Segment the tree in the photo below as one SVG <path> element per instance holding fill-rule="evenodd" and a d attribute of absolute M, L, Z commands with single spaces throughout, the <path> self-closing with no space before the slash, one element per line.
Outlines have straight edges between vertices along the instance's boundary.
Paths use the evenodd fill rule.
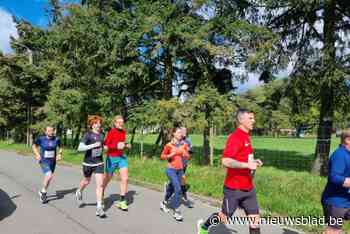
<path fill-rule="evenodd" d="M 268 26 L 280 35 L 279 52 L 280 56 L 276 56 L 276 60 L 285 60 L 286 56 L 293 59 L 295 63 L 292 74 L 293 78 L 306 77 L 302 74 L 307 74 L 307 79 L 300 80 L 301 83 L 311 83 L 317 79 L 317 85 L 306 91 L 312 93 L 316 96 L 320 106 L 319 122 L 317 136 L 318 139 L 315 151 L 315 161 L 313 167 L 313 172 L 318 174 L 325 175 L 327 174 L 328 159 L 330 147 L 331 136 L 333 125 L 334 111 L 342 96 L 348 93 L 338 93 L 338 88 L 345 86 L 346 75 L 349 71 L 348 52 L 344 50 L 348 39 L 342 35 L 348 31 L 349 23 L 346 19 L 350 14 L 350 8 L 346 1 L 340 0 L 330 0 L 322 1 L 316 0 L 294 1 L 283 1 L 268 0 L 266 1 L 260 1 L 267 13 L 266 21 Z"/>
<path fill-rule="evenodd" d="M 14 120 L 18 121 L 17 124 L 17 128 L 20 132 L 15 135 L 23 136 L 25 132 L 21 132 L 21 128 L 26 130 L 27 144 L 31 144 L 32 138 L 32 126 L 37 120 L 36 111 L 44 105 L 49 88 L 48 87 L 51 77 L 44 77 L 39 61 L 41 59 L 40 38 L 44 35 L 44 31 L 38 28 L 31 26 L 28 22 L 15 20 L 17 29 L 19 35 L 19 39 L 11 38 L 11 45 L 15 52 L 15 55 L 3 56 L 0 57 L 0 63 L 3 68 L 2 71 L 2 78 L 4 83 L 3 90 L 1 90 L 0 95 L 3 100 L 3 106 L 7 106 L 14 105 L 14 108 L 25 113 L 24 121 L 22 115 L 8 112 L 4 114 L 10 123 Z M 11 124 L 8 124 L 10 128 L 15 127 Z M 9 90 L 13 91 L 10 93 L 7 91 Z M 20 136 L 18 140 L 22 140 Z M 7 111 L 12 109 L 10 107 Z"/>
<path fill-rule="evenodd" d="M 218 91 L 214 88 L 210 86 L 206 85 L 202 85 L 197 88 L 195 93 L 185 104 L 189 111 L 190 115 L 189 119 L 194 123 L 197 129 L 203 130 L 203 162 L 206 166 L 207 164 L 213 165 L 213 148 L 213 129 L 215 125 L 221 126 L 222 128 L 222 123 L 229 122 L 233 122 L 232 118 L 235 108 L 232 101 L 231 102 L 228 95 L 220 95 Z"/>

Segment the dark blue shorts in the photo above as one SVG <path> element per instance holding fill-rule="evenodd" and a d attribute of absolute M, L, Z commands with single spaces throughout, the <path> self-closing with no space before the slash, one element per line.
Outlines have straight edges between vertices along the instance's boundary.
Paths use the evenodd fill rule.
<path fill-rule="evenodd" d="M 52 173 L 54 173 L 56 165 L 56 161 L 40 161 L 39 163 L 42 170 L 42 171 L 45 175 L 51 172 Z"/>

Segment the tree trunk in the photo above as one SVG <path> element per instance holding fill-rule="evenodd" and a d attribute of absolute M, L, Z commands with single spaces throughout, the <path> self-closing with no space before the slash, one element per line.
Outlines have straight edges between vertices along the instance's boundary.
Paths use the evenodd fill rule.
<path fill-rule="evenodd" d="M 328 172 L 328 162 L 331 142 L 331 138 L 333 121 L 333 112 L 334 114 L 333 107 L 333 93 L 327 92 L 327 94 L 324 92 L 321 98 L 321 107 L 319 125 L 317 133 L 317 142 L 315 152 L 315 160 L 313 164 L 312 173 L 319 175 L 326 176 Z"/>
<path fill-rule="evenodd" d="M 161 148 L 163 148 L 165 144 L 166 144 L 171 141 L 172 135 L 171 137 L 172 133 L 172 129 L 167 129 L 163 128 L 162 141 Z"/>
<path fill-rule="evenodd" d="M 80 123 L 77 130 L 78 131 L 74 134 L 76 134 L 74 138 L 73 144 L 73 148 L 77 148 L 79 143 L 81 130 L 82 127 Z"/>
<path fill-rule="evenodd" d="M 134 127 L 132 130 L 130 144 L 132 145 L 134 142 L 135 135 L 136 133 L 136 129 L 138 128 Z"/>
<path fill-rule="evenodd" d="M 66 146 L 67 146 L 67 129 L 64 128 L 63 131 L 63 145 Z"/>
<path fill-rule="evenodd" d="M 213 166 L 214 164 L 214 145 L 213 141 L 214 133 L 214 129 L 213 124 L 211 124 L 210 131 L 209 144 L 210 142 L 210 166 Z"/>
<path fill-rule="evenodd" d="M 141 133 L 141 137 L 140 141 L 141 139 L 140 144 L 140 158 L 143 159 L 144 152 L 142 151 L 144 151 L 144 147 L 143 142 L 144 141 L 143 136 L 143 128 L 142 126 Z"/>
<path fill-rule="evenodd" d="M 321 87 L 321 101 L 320 120 L 318 130 L 317 143 L 315 151 L 315 160 L 313 165 L 312 172 L 315 174 L 326 176 L 328 172 L 328 162 L 330 149 L 332 129 L 333 125 L 334 107 L 334 89 L 331 80 L 334 76 L 335 60 L 336 51 L 335 46 L 335 20 L 336 0 L 325 1 L 324 24 L 324 47 L 323 51 L 324 55 L 324 65 L 327 69 L 323 78 L 323 84 Z"/>
<path fill-rule="evenodd" d="M 30 103 L 28 103 L 27 108 L 27 122 L 26 137 L 26 145 L 29 146 L 30 146 L 30 141 L 31 129 L 30 131 L 31 123 L 31 116 L 30 118 L 31 112 L 30 114 L 31 110 L 31 106 Z"/>
<path fill-rule="evenodd" d="M 203 159 L 202 164 L 207 165 L 210 163 L 210 148 L 209 143 L 210 127 L 208 126 L 204 128 L 203 135 Z"/>
<path fill-rule="evenodd" d="M 161 126 L 160 131 L 157 138 L 155 143 L 154 144 L 152 151 L 152 155 L 155 155 L 157 151 L 157 150 L 159 147 L 160 142 L 162 139 L 163 129 Z"/>
<path fill-rule="evenodd" d="M 132 130 L 130 142 L 130 145 L 133 146 L 134 142 L 134 140 L 136 132 L 136 128 L 135 126 Z M 132 146 L 130 150 L 129 151 L 130 156 L 133 152 L 133 147 Z"/>

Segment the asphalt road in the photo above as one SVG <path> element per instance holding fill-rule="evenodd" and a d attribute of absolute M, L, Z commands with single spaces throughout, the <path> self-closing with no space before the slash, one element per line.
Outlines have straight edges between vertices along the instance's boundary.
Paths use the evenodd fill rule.
<path fill-rule="evenodd" d="M 138 186 L 130 185 L 128 195 L 129 211 L 125 212 L 118 209 L 115 205 L 119 198 L 119 184 L 115 179 L 107 189 L 105 195 L 105 208 L 107 216 L 104 220 L 95 216 L 96 201 L 95 197 L 94 182 L 87 187 L 83 194 L 86 205 L 78 209 L 75 199 L 74 193 L 82 176 L 81 168 L 59 165 L 57 166 L 54 180 L 48 191 L 49 200 L 48 204 L 41 204 L 38 195 L 43 176 L 38 165 L 32 157 L 18 155 L 17 153 L 0 150 L 0 234 L 16 234 L 20 233 L 33 234 L 79 234 L 104 233 L 127 234 L 196 234 L 196 224 L 198 219 L 205 218 L 218 209 L 194 199 L 195 207 L 191 209 L 181 206 L 184 222 L 176 222 L 171 215 L 160 211 L 159 204 L 163 196 L 160 192 Z M 246 225 L 230 225 L 229 227 L 223 226 L 213 228 L 210 233 L 228 234 L 235 233 L 249 233 Z M 279 226 L 266 225 L 262 226 L 262 233 L 275 234 L 294 234 L 298 233 Z"/>

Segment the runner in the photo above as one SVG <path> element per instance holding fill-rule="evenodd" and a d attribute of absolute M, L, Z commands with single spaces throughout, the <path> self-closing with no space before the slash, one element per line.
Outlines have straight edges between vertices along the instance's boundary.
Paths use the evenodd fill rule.
<path fill-rule="evenodd" d="M 230 135 L 226 143 L 226 146 L 223 152 L 222 163 L 227 169 L 227 173 L 224 185 L 224 197 L 221 212 L 212 214 L 208 220 L 203 224 L 203 220 L 198 220 L 197 226 L 198 234 L 207 234 L 210 226 L 219 224 L 220 223 L 227 223 L 227 219 L 232 217 L 238 206 L 242 207 L 249 219 L 254 221 L 249 224 L 249 230 L 250 234 L 260 234 L 260 229 L 259 225 L 260 221 L 259 209 L 256 196 L 256 191 L 254 187 L 253 180 L 254 171 L 263 164 L 260 160 L 254 160 L 253 151 L 249 134 L 252 129 L 255 122 L 254 113 L 245 109 L 239 109 L 236 115 L 236 119 L 238 126 L 236 130 Z"/>
<path fill-rule="evenodd" d="M 126 199 L 125 201 L 125 196 L 127 192 L 128 188 L 128 162 L 127 157 L 124 152 L 124 149 L 128 148 L 131 149 L 130 145 L 125 143 L 126 139 L 126 132 L 124 128 L 124 121 L 123 117 L 118 115 L 114 119 L 114 127 L 108 133 L 105 139 L 104 144 L 107 151 L 107 155 L 105 169 L 104 188 L 105 189 L 112 178 L 115 171 L 119 169 L 120 176 L 120 180 L 121 200 L 117 203 L 117 207 L 124 211 L 128 211 L 128 205 Z"/>
<path fill-rule="evenodd" d="M 321 200 L 326 221 L 327 226 L 324 233 L 327 234 L 342 234 L 342 227 L 345 222 L 346 221 L 350 220 L 350 128 L 343 130 L 341 137 L 341 143 L 338 148 L 334 151 L 329 159 L 328 168 L 328 177 L 327 183 L 322 194 L 322 198 Z"/>
<path fill-rule="evenodd" d="M 104 173 L 103 152 L 103 148 L 102 143 L 104 138 L 101 130 L 102 118 L 96 115 L 88 116 L 88 120 L 87 122 L 89 131 L 85 134 L 80 143 L 77 151 L 85 151 L 84 159 L 82 165 L 83 175 L 84 177 L 81 181 L 79 187 L 76 192 L 76 198 L 80 208 L 84 205 L 82 193 L 85 188 L 90 183 L 92 174 L 95 173 L 96 187 L 96 198 L 97 200 L 96 215 L 102 218 L 106 216 L 102 206 L 102 202 Z"/>
<path fill-rule="evenodd" d="M 54 136 L 55 128 L 51 126 L 47 126 L 45 130 L 45 135 L 38 137 L 32 145 L 32 149 L 35 155 L 35 158 L 39 163 L 43 173 L 44 174 L 43 185 L 42 189 L 38 191 L 40 200 L 43 204 L 47 202 L 47 191 L 51 181 L 52 181 L 56 165 L 56 160 L 62 160 L 62 151 L 60 139 Z"/>
<path fill-rule="evenodd" d="M 169 212 L 169 201 L 172 195 L 174 194 L 173 212 L 173 216 L 178 222 L 183 220 L 180 209 L 179 210 L 181 199 L 181 181 L 183 173 L 183 159 L 188 160 L 189 158 L 189 152 L 188 145 L 181 142 L 183 137 L 181 128 L 175 128 L 173 131 L 173 136 L 172 141 L 165 145 L 163 151 L 161 155 L 161 160 L 168 160 L 168 167 L 166 173 L 170 183 L 168 183 L 164 200 L 160 204 L 161 210 L 165 212 Z"/>
<path fill-rule="evenodd" d="M 183 174 L 181 182 L 181 188 L 184 201 L 185 205 L 189 208 L 193 208 L 193 206 L 192 202 L 188 199 L 187 192 L 189 190 L 190 186 L 191 185 L 187 184 L 186 177 L 186 173 L 188 165 L 188 160 L 189 162 L 190 157 L 187 159 L 183 158 Z M 187 134 L 187 130 L 186 126 L 181 128 L 182 132 L 182 137 L 183 135 L 182 142 L 183 144 L 187 144 L 189 151 L 189 156 L 191 156 L 192 152 L 192 143 L 190 139 L 188 138 Z"/>

